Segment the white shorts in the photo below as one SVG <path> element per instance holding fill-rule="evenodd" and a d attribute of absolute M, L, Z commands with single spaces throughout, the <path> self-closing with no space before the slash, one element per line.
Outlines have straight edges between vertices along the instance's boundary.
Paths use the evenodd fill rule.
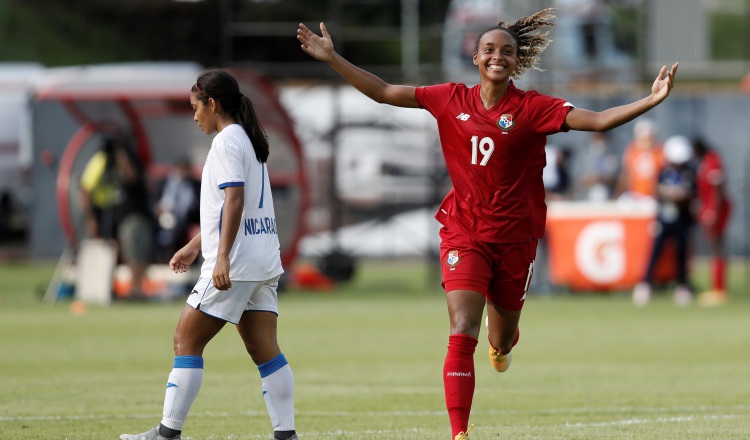
<path fill-rule="evenodd" d="M 278 315 L 277 289 L 280 276 L 264 281 L 232 281 L 232 288 L 222 291 L 215 288 L 211 278 L 200 278 L 186 301 L 188 305 L 209 315 L 237 325 L 244 311 L 267 311 Z"/>

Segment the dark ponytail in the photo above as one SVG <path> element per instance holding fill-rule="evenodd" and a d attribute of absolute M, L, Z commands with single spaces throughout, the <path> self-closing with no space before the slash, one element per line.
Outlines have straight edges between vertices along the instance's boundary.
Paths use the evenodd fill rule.
<path fill-rule="evenodd" d="M 209 97 L 215 99 L 224 111 L 228 112 L 243 127 L 253 146 L 257 158 L 262 164 L 267 161 L 269 154 L 269 146 L 266 133 L 256 115 L 254 108 L 250 99 L 241 93 L 238 83 L 234 77 L 225 71 L 214 69 L 203 73 L 198 78 L 195 85 L 191 89 L 203 103 L 207 105 Z"/>

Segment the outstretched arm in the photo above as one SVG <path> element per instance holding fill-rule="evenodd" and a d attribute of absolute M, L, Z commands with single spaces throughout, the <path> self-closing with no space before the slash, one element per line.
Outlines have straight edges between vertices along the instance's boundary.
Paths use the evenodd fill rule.
<path fill-rule="evenodd" d="M 303 51 L 317 60 L 327 63 L 349 83 L 365 95 L 377 102 L 402 107 L 415 108 L 419 107 L 415 97 L 415 87 L 389 84 L 378 77 L 355 66 L 335 52 L 331 38 L 323 22 L 320 26 L 322 36 L 318 36 L 301 23 L 297 32 L 297 37 Z"/>
<path fill-rule="evenodd" d="M 565 121 L 566 126 L 571 130 L 584 131 L 606 131 L 626 123 L 641 115 L 665 100 L 673 87 L 675 75 L 679 64 L 675 63 L 668 72 L 666 66 L 662 67 L 652 86 L 652 90 L 649 96 L 629 104 L 611 108 L 598 112 L 581 109 L 574 109 L 569 112 Z"/>

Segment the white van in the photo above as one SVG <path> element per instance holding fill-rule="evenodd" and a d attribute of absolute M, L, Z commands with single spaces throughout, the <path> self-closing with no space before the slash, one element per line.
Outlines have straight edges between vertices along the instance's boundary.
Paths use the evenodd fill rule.
<path fill-rule="evenodd" d="M 43 65 L 35 63 L 10 63 L 0 63 L 0 242 L 4 242 L 25 234 L 27 229 L 27 220 L 26 216 L 31 197 L 30 171 L 32 163 L 32 154 L 29 143 L 21 141 L 23 136 L 28 136 L 30 87 L 33 76 L 43 70 Z"/>

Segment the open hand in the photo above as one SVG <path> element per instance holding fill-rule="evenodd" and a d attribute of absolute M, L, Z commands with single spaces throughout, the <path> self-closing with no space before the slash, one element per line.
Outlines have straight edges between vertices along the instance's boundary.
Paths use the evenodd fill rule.
<path fill-rule="evenodd" d="M 651 92 L 657 103 L 662 102 L 669 94 L 674 84 L 675 75 L 678 67 L 678 63 L 672 64 L 672 68 L 668 71 L 666 66 L 662 67 L 653 84 Z"/>
<path fill-rule="evenodd" d="M 173 270 L 174 273 L 183 273 L 189 270 L 190 267 L 195 260 L 198 254 L 198 249 L 192 249 L 188 244 L 175 253 L 169 263 L 169 267 Z"/>
<path fill-rule="evenodd" d="M 300 23 L 297 32 L 297 39 L 302 44 L 301 48 L 306 53 L 319 61 L 328 62 L 333 58 L 334 48 L 331 38 L 325 26 L 321 21 L 320 26 L 322 37 L 317 35 L 306 27 L 304 24 Z"/>

